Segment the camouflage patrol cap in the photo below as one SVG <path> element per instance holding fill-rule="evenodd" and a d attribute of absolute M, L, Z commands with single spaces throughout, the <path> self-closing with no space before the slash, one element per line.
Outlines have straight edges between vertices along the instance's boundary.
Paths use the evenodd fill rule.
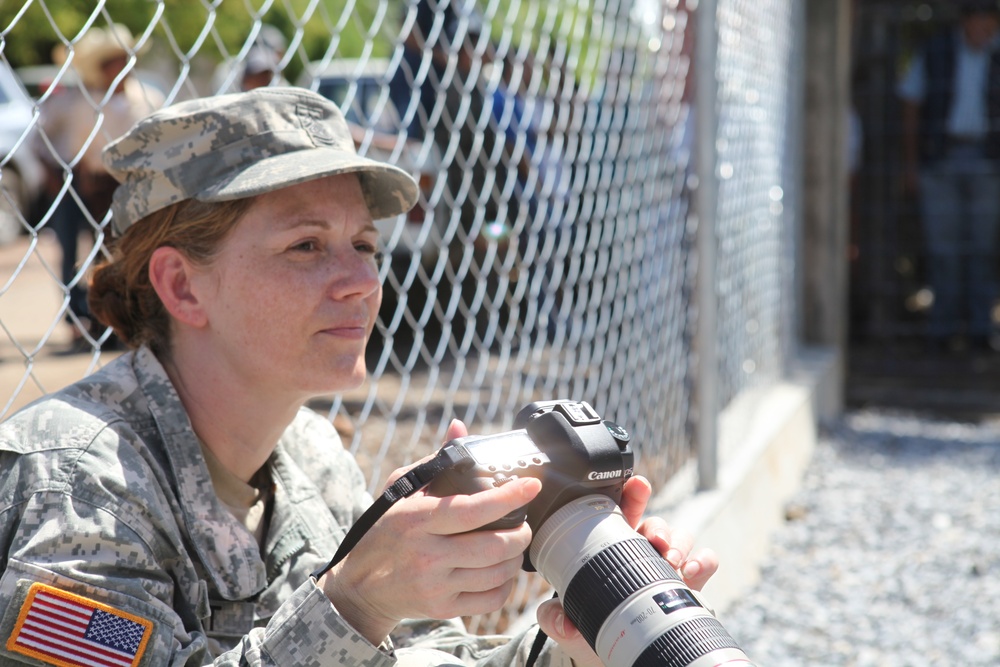
<path fill-rule="evenodd" d="M 242 93 L 196 99 L 167 107 L 141 120 L 122 137 L 108 145 L 102 156 L 107 169 L 120 183 L 112 198 L 113 228 L 119 234 L 146 215 L 188 198 L 211 203 L 258 195 L 314 179 L 335 174 L 357 173 L 373 219 L 389 218 L 409 210 L 418 198 L 418 186 L 412 177 L 400 168 L 357 155 L 350 129 L 338 107 L 324 97 L 300 87 L 265 87 Z"/>

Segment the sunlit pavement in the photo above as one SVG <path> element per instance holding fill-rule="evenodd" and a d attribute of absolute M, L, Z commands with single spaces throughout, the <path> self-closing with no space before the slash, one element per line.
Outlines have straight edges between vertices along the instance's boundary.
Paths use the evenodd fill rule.
<path fill-rule="evenodd" d="M 43 234 L 36 238 L 22 236 L 12 243 L 0 247 L 0 419 L 33 400 L 80 378 L 106 364 L 120 353 L 91 349 L 89 353 L 70 354 L 72 331 L 64 316 L 64 294 L 59 276 L 59 247 L 53 235 Z"/>

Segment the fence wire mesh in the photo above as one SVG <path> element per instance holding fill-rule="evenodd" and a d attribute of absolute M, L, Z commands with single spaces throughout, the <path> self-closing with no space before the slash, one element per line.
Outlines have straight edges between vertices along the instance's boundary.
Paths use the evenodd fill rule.
<path fill-rule="evenodd" d="M 352 126 L 359 152 L 398 164 L 419 178 L 422 198 L 410 214 L 380 223 L 385 237 L 384 302 L 368 352 L 369 378 L 359 390 L 313 402 L 329 414 L 377 490 L 390 471 L 436 449 L 453 417 L 484 433 L 510 428 L 518 408 L 535 400 L 561 397 L 588 400 L 605 416 L 631 428 L 638 451 L 638 470 L 659 487 L 692 458 L 691 427 L 701 416 L 691 399 L 696 357 L 692 342 L 698 318 L 691 299 L 697 268 L 690 200 L 694 106 L 691 60 L 694 19 L 718 22 L 718 216 L 719 373 L 724 403 L 746 388 L 774 382 L 784 367 L 794 319 L 789 263 L 794 259 L 792 153 L 786 129 L 800 112 L 789 88 L 802 18 L 791 0 L 719 1 L 717 16 L 700 16 L 695 0 L 399 0 L 246 2 L 120 2 L 81 12 L 77 3 L 44 1 L 0 8 L 0 76 L 4 142 L 0 156 L 0 263 L 0 417 L 114 358 L 112 331 L 90 320 L 81 298 L 89 268 L 102 250 L 110 217 L 90 162 L 104 144 L 122 131 L 119 84 L 129 83 L 139 106 L 153 107 L 253 86 L 291 83 L 314 89 L 342 106 Z M 90 38 L 103 32 L 127 51 L 119 71 L 93 70 Z M 68 99 L 83 101 L 72 118 L 75 134 L 57 123 Z M 474 630 L 506 628 L 509 616 L 472 619 Z M 539 582 L 525 578 L 517 599 L 530 600 L 540 592 Z"/>
<path fill-rule="evenodd" d="M 784 373 L 787 350 L 793 347 L 794 295 L 792 270 L 795 265 L 795 201 L 800 164 L 798 138 L 791 129 L 797 126 L 794 92 L 788 84 L 798 78 L 795 68 L 801 66 L 798 40 L 805 17 L 800 3 L 725 0 L 719 3 L 718 22 L 719 114 L 717 148 L 719 190 L 717 222 L 718 252 L 719 405 L 725 405 L 742 390 L 774 383 Z"/>

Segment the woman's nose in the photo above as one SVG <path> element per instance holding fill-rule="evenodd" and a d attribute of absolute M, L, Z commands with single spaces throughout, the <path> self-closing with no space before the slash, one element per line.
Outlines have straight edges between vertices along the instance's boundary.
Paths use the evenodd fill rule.
<path fill-rule="evenodd" d="M 335 260 L 334 275 L 332 287 L 333 296 L 338 299 L 359 298 L 365 298 L 377 292 L 381 286 L 378 263 L 373 257 L 360 254 L 355 250 L 349 255 Z"/>

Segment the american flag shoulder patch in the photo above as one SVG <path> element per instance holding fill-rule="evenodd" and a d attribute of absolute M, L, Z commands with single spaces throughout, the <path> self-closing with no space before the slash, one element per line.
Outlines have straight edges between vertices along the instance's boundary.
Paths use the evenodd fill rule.
<path fill-rule="evenodd" d="M 139 663 L 151 635 L 153 626 L 151 621 L 119 610 L 105 604 L 40 583 L 35 583 L 30 588 L 23 604 L 13 632 L 6 644 L 7 650 L 29 656 L 48 664 L 64 667 L 135 667 Z"/>

